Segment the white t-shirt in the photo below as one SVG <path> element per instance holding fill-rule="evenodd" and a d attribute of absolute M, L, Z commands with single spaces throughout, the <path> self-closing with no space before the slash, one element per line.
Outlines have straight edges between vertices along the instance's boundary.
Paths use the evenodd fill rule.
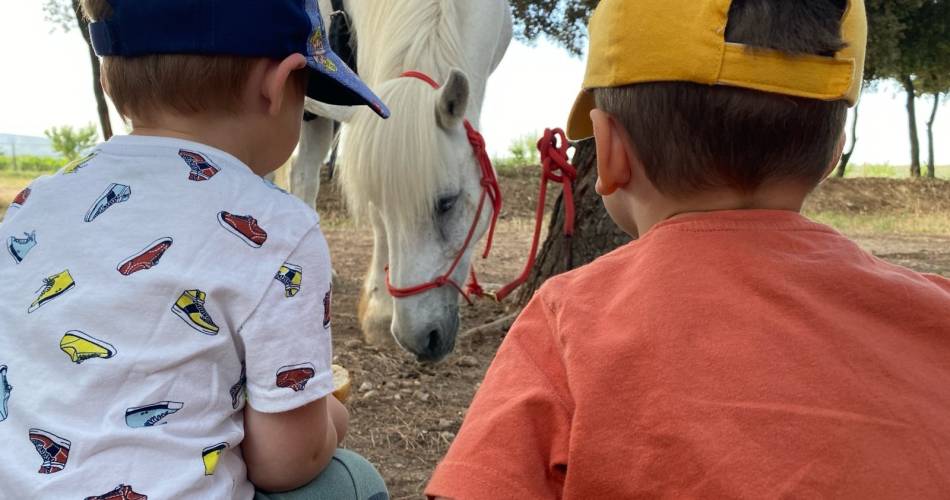
<path fill-rule="evenodd" d="M 0 453 L 0 498 L 97 498 L 113 493 L 157 499 L 190 498 L 252 498 L 241 453 L 244 399 L 257 411 L 275 413 L 298 408 L 332 393 L 330 322 L 331 267 L 328 248 L 314 210 L 260 178 L 233 156 L 205 145 L 164 138 L 123 136 L 115 138 L 54 176 L 37 179 L 11 206 L 0 228 Z"/>

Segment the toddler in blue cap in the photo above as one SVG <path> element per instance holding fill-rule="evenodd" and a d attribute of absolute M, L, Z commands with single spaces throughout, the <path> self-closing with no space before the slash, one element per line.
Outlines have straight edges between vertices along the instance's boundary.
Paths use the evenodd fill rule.
<path fill-rule="evenodd" d="M 83 0 L 94 48 L 103 59 L 102 84 L 122 115 L 131 123 L 132 135 L 113 138 L 53 176 L 38 179 L 16 198 L 0 228 L 0 315 L 0 443 L 0 482 L 5 498 L 158 499 L 162 498 L 387 499 L 386 487 L 376 470 L 358 455 L 337 449 L 346 434 L 348 411 L 332 395 L 330 315 L 331 261 L 316 212 L 261 178 L 287 161 L 299 138 L 305 96 L 335 105 L 368 105 L 385 119 L 388 109 L 330 49 L 316 0 Z"/>

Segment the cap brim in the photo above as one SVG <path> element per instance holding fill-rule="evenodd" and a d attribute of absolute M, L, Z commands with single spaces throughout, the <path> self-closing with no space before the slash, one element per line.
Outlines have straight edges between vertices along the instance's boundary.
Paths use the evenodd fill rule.
<path fill-rule="evenodd" d="M 322 54 L 308 57 L 308 64 L 310 71 L 310 77 L 307 92 L 307 96 L 317 101 L 332 105 L 349 106 L 367 105 L 383 118 L 387 118 L 391 115 L 388 107 L 366 85 L 333 51 L 327 51 Z"/>
<path fill-rule="evenodd" d="M 568 120 L 567 135 L 570 140 L 576 141 L 590 138 L 594 136 L 593 125 L 590 115 L 591 111 L 596 108 L 595 97 L 593 92 L 589 90 L 582 90 L 579 94 L 576 100 Z"/>

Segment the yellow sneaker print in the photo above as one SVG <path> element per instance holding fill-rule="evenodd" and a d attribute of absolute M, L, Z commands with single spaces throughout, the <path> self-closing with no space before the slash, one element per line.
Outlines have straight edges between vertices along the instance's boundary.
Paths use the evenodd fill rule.
<path fill-rule="evenodd" d="M 293 264 L 285 263 L 280 269 L 275 278 L 275 279 L 285 285 L 285 296 L 290 299 L 299 293 L 302 281 L 302 268 Z"/>
<path fill-rule="evenodd" d="M 50 301 L 60 296 L 75 287 L 75 283 L 68 270 L 66 270 L 58 274 L 45 279 L 43 287 L 38 291 L 39 295 L 29 308 L 27 313 L 32 313 Z"/>
<path fill-rule="evenodd" d="M 179 298 L 171 310 L 191 327 L 196 330 L 207 335 L 217 335 L 219 331 L 219 327 L 215 324 L 205 308 L 206 293 L 199 290 L 186 290 Z"/>
<path fill-rule="evenodd" d="M 87 166 L 90 161 L 94 159 L 98 152 L 94 152 L 84 157 L 79 159 L 78 159 L 66 165 L 61 171 L 62 174 L 67 175 L 76 173 L 81 169 Z"/>
<path fill-rule="evenodd" d="M 61 340 L 60 345 L 61 350 L 68 356 L 73 363 L 80 364 L 89 359 L 109 359 L 113 357 L 117 354 L 115 347 L 104 341 L 95 338 L 80 331 L 70 331 L 65 334 Z"/>
<path fill-rule="evenodd" d="M 202 458 L 204 463 L 205 473 L 206 476 L 210 476 L 215 474 L 220 458 L 224 451 L 228 449 L 229 445 L 226 441 L 204 449 L 202 453 Z"/>

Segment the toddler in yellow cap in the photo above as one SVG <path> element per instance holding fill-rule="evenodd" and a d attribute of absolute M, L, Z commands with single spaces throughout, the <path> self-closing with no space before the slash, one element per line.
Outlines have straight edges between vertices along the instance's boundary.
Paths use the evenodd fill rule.
<path fill-rule="evenodd" d="M 569 122 L 569 136 L 597 138 L 598 191 L 615 223 L 640 239 L 582 268 L 550 280 L 525 309 L 500 348 L 452 446 L 427 488 L 429 496 L 459 499 L 796 498 L 949 498 L 950 490 L 950 322 L 950 280 L 917 273 L 876 259 L 840 234 L 799 214 L 805 199 L 835 166 L 841 154 L 847 109 L 860 94 L 867 33 L 864 0 L 602 0 L 592 19 L 588 75 Z"/>

